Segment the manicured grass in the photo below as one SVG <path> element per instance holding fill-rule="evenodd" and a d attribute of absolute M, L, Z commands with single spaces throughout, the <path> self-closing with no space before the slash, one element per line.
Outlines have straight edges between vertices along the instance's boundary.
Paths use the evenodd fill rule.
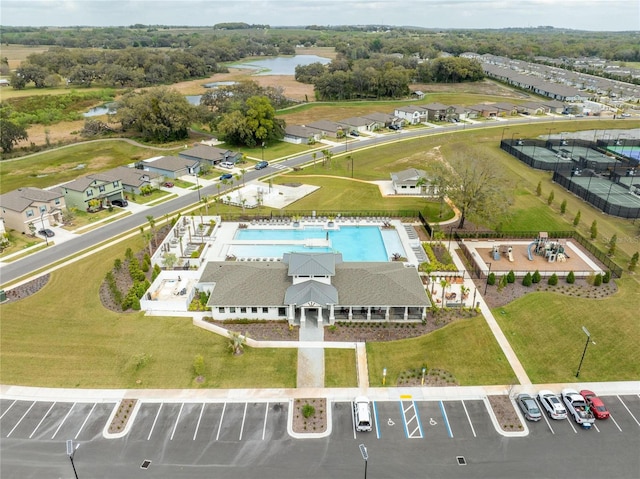
<path fill-rule="evenodd" d="M 123 258 L 127 245 L 138 251 L 143 246 L 140 240 L 135 239 L 107 249 L 53 273 L 49 282 L 41 291 L 21 301 L 0 306 L 1 319 L 0 356 L 2 367 L 0 382 L 7 384 L 53 387 L 114 388 L 195 388 L 193 366 L 195 355 L 202 354 L 205 359 L 205 387 L 227 388 L 262 387 L 296 387 L 297 350 L 279 350 L 246 348 L 243 356 L 235 357 L 228 352 L 226 339 L 195 327 L 189 318 L 146 317 L 141 313 L 117 313 L 104 309 L 98 298 L 99 285 L 116 257 Z M 150 358 L 146 365 L 136 368 L 138 357 L 144 353 Z"/>
<path fill-rule="evenodd" d="M 382 370 L 387 368 L 386 386 L 395 386 L 400 373 L 408 369 L 421 368 L 425 361 L 429 369 L 436 368 L 445 370 L 452 374 L 461 385 L 512 384 L 515 376 L 483 317 L 480 316 L 466 320 L 461 320 L 422 337 L 385 343 L 367 343 L 367 349 L 370 387 L 382 387 Z"/>
<path fill-rule="evenodd" d="M 336 388 L 357 387 L 356 354 L 354 349 L 325 349 L 325 387 Z"/>
<path fill-rule="evenodd" d="M 408 210 L 421 211 L 429 218 L 437 218 L 440 210 L 440 203 L 436 201 L 427 201 L 423 198 L 413 197 L 382 197 L 377 185 L 357 181 L 353 181 L 349 178 L 313 176 L 314 167 L 303 170 L 306 174 L 298 175 L 289 175 L 274 179 L 277 184 L 295 182 L 320 186 L 319 189 L 285 208 L 289 212 L 318 210 L 323 211 L 339 211 L 343 209 L 349 211 L 389 211 Z M 443 219 L 452 218 L 453 212 L 445 204 Z M 320 171 L 319 174 L 331 174 L 331 169 L 324 172 Z"/>
<path fill-rule="evenodd" d="M 494 315 L 532 381 L 536 383 L 577 381 L 575 376 L 586 341 L 582 326 L 587 328 L 596 344 L 590 344 L 584 360 L 579 381 L 610 381 L 637 380 L 640 375 L 640 349 L 637 344 L 640 333 L 640 324 L 638 320 L 638 280 L 632 276 L 617 281 L 621 291 L 607 299 L 591 299 L 571 297 L 553 293 L 530 293 L 506 306 L 495 310 Z"/>
<path fill-rule="evenodd" d="M 91 173 L 95 173 L 131 163 L 142 159 L 165 155 L 172 155 L 171 151 L 160 152 L 149 148 L 141 148 L 122 141 L 113 140 L 87 143 L 43 153 L 23 159 L 2 162 L 2 174 L 0 178 L 0 190 L 9 191 L 22 187 L 28 186 L 44 188 L 72 180 Z"/>

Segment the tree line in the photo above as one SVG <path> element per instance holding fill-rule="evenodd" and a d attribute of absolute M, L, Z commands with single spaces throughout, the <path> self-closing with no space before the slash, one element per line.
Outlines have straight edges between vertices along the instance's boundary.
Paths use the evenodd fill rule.
<path fill-rule="evenodd" d="M 341 55 L 326 66 L 320 63 L 315 63 L 305 66 L 296 66 L 295 77 L 297 81 L 314 85 L 317 99 L 325 101 L 376 98 L 402 98 L 410 93 L 409 84 L 414 81 L 422 83 L 454 83 L 483 80 L 484 76 L 483 68 L 478 61 L 460 57 L 444 57 L 429 61 L 418 62 L 417 58 L 396 57 L 385 55 L 377 55 L 373 58 L 350 61 Z"/>
<path fill-rule="evenodd" d="M 230 23 L 206 27 L 175 27 L 134 25 L 130 27 L 62 28 L 0 27 L 0 35 L 5 44 L 45 45 L 75 48 L 118 50 L 134 47 L 184 49 L 202 47 L 213 51 L 218 61 L 230 61 L 254 55 L 272 55 L 290 53 L 296 45 L 333 47 L 350 59 L 367 58 L 376 53 L 390 53 L 417 54 L 421 59 L 435 58 L 439 52 L 447 52 L 457 56 L 464 52 L 487 53 L 530 61 L 539 56 L 553 58 L 599 57 L 607 60 L 630 62 L 640 62 L 640 49 L 635 32 L 594 32 L 547 27 L 474 30 L 444 30 L 403 27 L 357 26 L 311 26 L 299 29 L 270 27 L 266 25 L 250 25 L 242 23 Z"/>

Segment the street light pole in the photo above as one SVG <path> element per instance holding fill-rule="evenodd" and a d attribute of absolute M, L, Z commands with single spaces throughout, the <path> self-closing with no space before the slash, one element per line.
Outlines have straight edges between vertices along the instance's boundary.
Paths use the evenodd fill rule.
<path fill-rule="evenodd" d="M 585 333 L 587 337 L 585 345 L 579 365 L 577 370 L 576 377 L 577 378 L 578 378 L 580 373 L 581 367 L 583 363 L 590 340 L 591 337 L 589 332 L 586 327 L 582 326 L 582 329 L 584 333 Z"/>
<path fill-rule="evenodd" d="M 489 276 L 491 272 L 491 268 L 492 264 L 489 262 L 487 262 L 488 268 L 487 278 L 486 281 L 483 295 L 486 295 L 488 284 L 488 282 Z"/>
<path fill-rule="evenodd" d="M 75 478 L 76 479 L 78 479 L 78 477 L 73 458 L 75 453 L 76 448 L 77 450 L 77 444 L 74 448 L 73 440 L 67 440 L 66 443 L 67 454 L 69 458 L 74 472 Z"/>
<path fill-rule="evenodd" d="M 359 447 L 362 457 L 363 458 L 365 462 L 364 479 L 368 478 L 367 477 L 368 454 L 367 448 L 364 444 L 360 444 Z"/>

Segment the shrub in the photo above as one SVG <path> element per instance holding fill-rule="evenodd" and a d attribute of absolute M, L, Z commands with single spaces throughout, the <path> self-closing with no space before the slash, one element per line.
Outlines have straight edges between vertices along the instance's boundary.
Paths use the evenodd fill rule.
<path fill-rule="evenodd" d="M 532 277 L 531 273 L 528 272 L 524 277 L 522 281 L 523 286 L 524 286 L 528 287 L 532 285 Z"/>
<path fill-rule="evenodd" d="M 578 226 L 579 222 L 580 224 L 581 215 L 581 211 L 579 210 L 574 218 L 573 223 L 574 226 Z"/>
<path fill-rule="evenodd" d="M 606 271 L 603 276 L 602 281 L 602 282 L 606 284 L 610 282 L 611 277 L 611 273 L 610 271 Z"/>
<path fill-rule="evenodd" d="M 542 187 L 541 180 L 540 180 L 536 188 L 536 194 L 539 198 L 542 194 Z"/>
<path fill-rule="evenodd" d="M 114 268 L 116 271 L 120 271 L 122 265 L 122 261 L 120 258 L 116 258 L 114 261 Z"/>
<path fill-rule="evenodd" d="M 195 356 L 193 365 L 193 369 L 196 376 L 203 376 L 204 374 L 205 366 L 204 357 L 200 354 L 199 354 Z"/>
<path fill-rule="evenodd" d="M 558 284 L 558 276 L 554 273 L 549 277 L 548 282 L 549 285 L 554 286 Z"/>
<path fill-rule="evenodd" d="M 567 276 L 566 278 L 566 282 L 569 284 L 574 284 L 575 282 L 575 275 L 573 271 L 570 271 Z"/>
<path fill-rule="evenodd" d="M 563 200 L 561 204 L 560 209 L 561 214 L 565 214 L 566 213 L 567 201 L 565 200 Z"/>
<path fill-rule="evenodd" d="M 611 238 L 609 242 L 608 254 L 609 256 L 613 256 L 615 254 L 617 242 L 617 234 L 614 234 Z"/>
<path fill-rule="evenodd" d="M 538 270 L 537 270 L 533 273 L 532 278 L 532 283 L 539 283 L 541 280 L 541 276 Z"/>
<path fill-rule="evenodd" d="M 637 265 L 640 258 L 640 253 L 638 252 L 636 252 L 632 257 L 630 262 L 628 268 L 630 271 L 634 271 Z"/>
<path fill-rule="evenodd" d="M 488 276 L 487 280 L 487 284 L 490 285 L 495 285 L 496 281 L 496 277 L 495 273 L 490 273 Z"/>
<path fill-rule="evenodd" d="M 551 191 L 548 197 L 547 201 L 548 205 L 551 205 L 553 203 L 554 199 L 554 193 L 555 192 Z"/>
<path fill-rule="evenodd" d="M 597 222 L 595 219 L 592 223 L 590 230 L 590 237 L 592 240 L 596 239 L 598 234 Z"/>
<path fill-rule="evenodd" d="M 515 281 L 515 273 L 512 271 L 514 270 L 510 270 L 507 275 L 506 279 L 509 284 L 513 284 Z"/>
<path fill-rule="evenodd" d="M 603 280 L 602 274 L 598 273 L 595 277 L 593 283 L 594 286 L 599 286 L 602 284 L 602 280 Z"/>
<path fill-rule="evenodd" d="M 315 407 L 309 404 L 305 404 L 302 409 L 302 413 L 305 418 L 307 419 L 309 418 L 315 414 Z"/>

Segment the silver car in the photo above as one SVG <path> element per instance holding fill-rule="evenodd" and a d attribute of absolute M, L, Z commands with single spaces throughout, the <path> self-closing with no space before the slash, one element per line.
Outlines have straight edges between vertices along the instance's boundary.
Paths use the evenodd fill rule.
<path fill-rule="evenodd" d="M 517 402 L 524 415 L 527 420 L 532 421 L 539 421 L 542 417 L 541 412 L 534 398 L 529 395 L 530 394 L 522 393 L 517 396 Z"/>

